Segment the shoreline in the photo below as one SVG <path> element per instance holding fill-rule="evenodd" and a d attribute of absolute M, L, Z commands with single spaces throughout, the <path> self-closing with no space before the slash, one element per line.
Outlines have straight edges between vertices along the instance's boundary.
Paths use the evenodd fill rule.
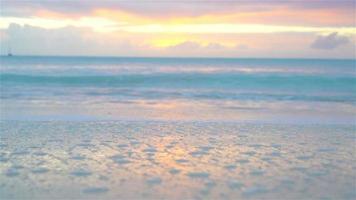
<path fill-rule="evenodd" d="M 351 126 L 356 128 L 356 122 L 344 122 L 334 123 L 310 122 L 306 123 L 304 122 L 276 121 L 269 121 L 247 120 L 165 120 L 157 119 L 159 120 L 151 119 L 95 119 L 97 120 L 89 119 L 54 119 L 50 120 L 40 119 L 11 119 L 1 120 L 0 118 L 0 123 L 15 122 L 31 123 L 32 122 L 41 122 L 45 123 L 49 122 L 68 123 L 77 123 L 75 122 L 84 123 L 161 123 L 182 124 L 186 123 L 187 124 L 191 123 L 208 124 L 225 124 L 248 125 L 259 125 L 292 126 Z"/>

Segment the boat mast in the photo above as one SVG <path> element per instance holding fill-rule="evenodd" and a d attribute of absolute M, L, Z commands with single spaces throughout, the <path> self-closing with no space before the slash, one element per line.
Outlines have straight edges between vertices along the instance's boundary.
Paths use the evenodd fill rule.
<path fill-rule="evenodd" d="M 11 50 L 11 46 L 9 44 L 8 49 L 8 54 L 6 55 L 11 56 L 12 56 Z"/>

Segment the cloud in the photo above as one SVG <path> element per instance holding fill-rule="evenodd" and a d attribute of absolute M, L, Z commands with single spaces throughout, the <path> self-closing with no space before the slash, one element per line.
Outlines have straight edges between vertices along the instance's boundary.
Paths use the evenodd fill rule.
<path fill-rule="evenodd" d="M 352 10 L 355 5 L 355 2 L 351 0 L 318 0 L 278 1 L 274 0 L 252 1 L 241 0 L 233 1 L 209 0 L 183 1 L 161 0 L 160 1 L 144 0 L 119 1 L 115 0 L 90 1 L 74 0 L 69 1 L 57 0 L 38 0 L 24 1 L 2 0 L 3 14 L 16 14 L 20 15 L 24 13 L 28 13 L 40 9 L 45 9 L 59 12 L 74 13 L 89 13 L 98 8 L 108 9 L 106 8 L 125 10 L 142 14 L 155 15 L 171 13 L 179 13 L 183 12 L 188 15 L 194 15 L 213 12 L 238 11 L 251 11 L 268 10 L 282 7 L 286 8 L 309 9 L 327 9 L 348 10 Z"/>
<path fill-rule="evenodd" d="M 222 50 L 226 48 L 226 47 L 218 43 L 214 42 L 215 43 L 210 43 L 204 47 L 207 49 L 212 50 Z"/>
<path fill-rule="evenodd" d="M 167 47 L 167 49 L 174 50 L 195 50 L 201 48 L 201 45 L 199 43 L 190 41 L 186 41 L 184 42 L 183 42 L 173 46 Z"/>
<path fill-rule="evenodd" d="M 7 47 L 11 46 L 14 54 L 21 55 L 106 55 L 139 56 L 144 51 L 150 51 L 149 47 L 145 46 L 141 43 L 133 40 L 135 38 L 128 38 L 117 33 L 113 34 L 98 33 L 94 32 L 89 28 L 82 28 L 70 26 L 54 29 L 46 29 L 38 27 L 26 25 L 21 26 L 13 23 L 7 29 L 1 30 L 1 53 L 3 54 L 7 51 Z"/>
<path fill-rule="evenodd" d="M 120 31 L 112 33 L 102 32 L 96 32 L 89 28 L 83 28 L 71 26 L 60 28 L 47 29 L 36 26 L 13 24 L 5 29 L 0 29 L 0 46 L 1 54 L 6 54 L 9 46 L 12 48 L 12 52 L 16 55 L 28 55 L 95 56 L 145 56 L 163 57 L 167 56 L 172 57 L 271 57 L 288 58 L 292 57 L 347 58 L 354 58 L 354 46 L 350 44 L 355 42 L 356 38 L 351 36 L 347 39 L 351 41 L 342 48 L 338 48 L 330 51 L 316 51 L 309 47 L 311 41 L 315 40 L 315 34 L 295 33 L 257 34 L 192 34 L 188 35 L 168 34 L 135 33 L 121 32 Z M 154 43 L 158 40 L 163 40 L 172 41 L 169 46 L 158 46 Z M 336 34 L 333 38 L 340 42 L 340 37 L 345 38 Z"/>
<path fill-rule="evenodd" d="M 252 1 L 241 0 L 233 1 L 207 0 L 187 1 L 158 0 L 160 1 L 144 0 L 120 1 L 114 0 L 92 1 L 87 1 L 73 0 L 69 1 L 57 0 L 37 0 L 25 1 L 1 0 L 1 16 L 8 17 L 32 17 L 36 16 L 45 18 L 58 17 L 75 19 L 82 16 L 92 16 L 99 10 L 110 11 L 106 17 L 110 18 L 114 13 L 125 13 L 140 18 L 155 20 L 174 20 L 177 18 L 186 18 L 185 20 L 189 22 L 193 19 L 201 17 L 198 21 L 210 16 L 209 20 L 217 19 L 215 20 L 227 20 L 227 18 L 235 22 L 243 22 L 269 24 L 296 24 L 300 25 L 307 24 L 320 25 L 353 26 L 355 23 L 353 19 L 355 3 L 351 0 L 318 0 L 278 1 L 274 0 Z M 222 16 L 222 18 L 217 18 L 217 16 Z M 119 19 L 123 18 L 120 15 Z"/>
<path fill-rule="evenodd" d="M 199 51 L 203 52 L 212 51 L 224 51 L 232 49 L 228 47 L 216 42 L 212 42 L 205 45 L 199 43 L 194 41 L 186 41 L 176 45 L 167 47 L 166 49 L 169 50 L 186 52 Z"/>
<path fill-rule="evenodd" d="M 325 36 L 318 36 L 315 41 L 311 44 L 311 48 L 317 49 L 321 49 L 328 50 L 334 49 L 340 46 L 342 46 L 348 44 L 350 41 L 348 37 L 340 35 L 339 36 L 337 32 L 335 32 Z"/>

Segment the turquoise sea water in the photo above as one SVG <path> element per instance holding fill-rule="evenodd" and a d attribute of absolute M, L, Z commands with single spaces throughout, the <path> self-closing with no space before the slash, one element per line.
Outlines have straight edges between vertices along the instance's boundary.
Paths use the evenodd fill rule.
<path fill-rule="evenodd" d="M 174 105 L 177 110 L 187 110 L 180 119 L 185 119 L 184 115 L 189 116 L 196 120 L 205 119 L 196 113 L 206 112 L 212 116 L 207 119 L 212 120 L 235 120 L 237 115 L 239 119 L 265 120 L 272 118 L 264 116 L 260 119 L 257 115 L 272 114 L 275 120 L 292 113 L 300 113 L 300 118 L 317 114 L 311 121 L 322 122 L 344 122 L 349 123 L 354 121 L 356 93 L 356 76 L 355 60 L 282 59 L 234 59 L 212 58 L 110 58 L 88 57 L 14 57 L 0 57 L 1 75 L 0 73 L 2 114 L 2 119 L 32 119 L 34 115 L 41 118 L 67 119 L 74 115 L 81 119 L 136 119 L 130 110 L 141 110 L 141 106 L 150 111 L 138 114 L 144 119 L 157 119 L 149 113 L 156 112 L 176 112 L 172 110 L 160 110 L 166 105 Z M 125 109 L 125 114 L 115 113 L 112 109 L 116 105 L 123 107 L 116 110 Z M 45 106 L 58 106 L 56 111 L 43 112 Z M 76 111 L 70 111 L 70 106 L 76 106 Z M 286 116 L 289 120 L 293 121 L 293 116 Z M 199 111 L 190 113 L 195 108 L 199 108 Z M 16 108 L 21 108 L 22 112 L 16 112 Z M 241 117 L 241 115 L 248 116 L 256 117 Z M 151 105 L 157 105 L 154 109 Z M 223 115 L 230 112 L 228 116 Z"/>

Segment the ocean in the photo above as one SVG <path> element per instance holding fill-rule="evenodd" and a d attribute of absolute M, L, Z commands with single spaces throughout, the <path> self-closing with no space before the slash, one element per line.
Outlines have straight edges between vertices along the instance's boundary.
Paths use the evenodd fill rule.
<path fill-rule="evenodd" d="M 285 59 L 171 58 L 46 57 L 15 56 L 0 58 L 0 199 L 232 199 L 356 199 L 355 119 L 356 81 L 355 60 Z"/>
<path fill-rule="evenodd" d="M 248 121 L 298 123 L 355 123 L 356 78 L 355 60 L 289 59 L 238 59 L 216 58 L 137 58 L 93 57 L 46 57 L 15 56 L 0 58 L 1 72 L 0 76 L 1 88 L 1 118 L 5 120 L 23 119 L 28 120 L 145 120 L 163 120 Z"/>

